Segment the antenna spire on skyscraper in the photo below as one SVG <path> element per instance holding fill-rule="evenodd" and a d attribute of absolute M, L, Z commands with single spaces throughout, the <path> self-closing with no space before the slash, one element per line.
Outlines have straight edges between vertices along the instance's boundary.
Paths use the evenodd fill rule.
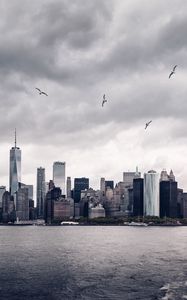
<path fill-rule="evenodd" d="M 16 141 L 17 143 L 16 138 L 16 127 L 15 130 L 15 149 L 16 147 Z"/>

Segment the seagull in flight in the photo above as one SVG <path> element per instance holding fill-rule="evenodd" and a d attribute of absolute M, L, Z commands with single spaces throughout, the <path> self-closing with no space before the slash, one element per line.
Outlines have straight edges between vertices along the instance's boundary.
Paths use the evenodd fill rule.
<path fill-rule="evenodd" d="M 38 88 L 34 88 L 37 90 L 38 90 L 39 94 L 42 95 L 42 94 L 46 96 L 48 96 L 48 94 L 42 91 Z"/>
<path fill-rule="evenodd" d="M 147 128 L 150 124 L 152 121 L 151 119 L 150 121 L 146 123 L 145 128 L 146 130 Z"/>
<path fill-rule="evenodd" d="M 107 102 L 107 100 L 105 94 L 103 96 L 102 107 L 103 107 L 105 102 Z"/>
<path fill-rule="evenodd" d="M 175 70 L 177 66 L 176 64 L 173 68 L 173 69 L 169 75 L 169 77 L 170 79 L 172 75 L 175 74 Z"/>

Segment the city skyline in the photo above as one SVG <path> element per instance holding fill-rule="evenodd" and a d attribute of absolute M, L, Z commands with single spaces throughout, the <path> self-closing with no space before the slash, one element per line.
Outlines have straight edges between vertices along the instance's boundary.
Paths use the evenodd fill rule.
<path fill-rule="evenodd" d="M 27 186 L 32 185 L 33 187 L 34 193 L 32 190 L 33 198 L 37 204 L 37 197 L 38 175 L 38 171 L 43 170 L 45 174 L 44 176 L 45 180 L 43 184 L 44 184 L 44 189 L 46 189 L 46 184 L 48 185 L 51 180 L 54 182 L 54 167 L 56 164 L 62 166 L 65 171 L 65 166 L 67 166 L 66 162 L 53 161 L 52 165 L 51 166 L 51 172 L 52 176 L 46 176 L 46 170 L 45 166 L 38 166 L 36 170 L 35 179 L 35 183 L 33 184 L 30 182 L 26 182 L 22 177 L 21 181 L 16 179 L 17 185 L 17 191 L 18 187 L 18 183 L 20 182 L 23 186 Z M 120 180 L 116 180 L 112 177 L 108 178 L 107 176 L 103 178 L 105 178 L 106 182 L 108 180 L 112 180 L 114 184 L 116 184 L 120 182 L 124 182 L 127 185 L 131 183 L 132 185 L 133 178 L 144 178 L 147 172 L 153 172 L 151 171 L 153 170 L 149 169 L 144 172 L 140 172 L 142 171 L 138 169 L 138 166 L 136 166 L 136 170 L 126 170 L 121 173 L 121 178 Z M 11 153 L 18 149 L 20 157 L 19 160 L 20 167 L 19 170 L 19 178 L 21 178 L 22 171 L 21 166 L 24 167 L 23 166 L 21 158 L 22 148 L 18 147 L 16 142 L 14 146 L 10 148 L 10 153 Z M 70 178 L 71 182 L 72 189 L 74 188 L 74 184 L 73 183 L 75 178 L 83 178 L 88 177 L 88 178 L 90 182 L 90 177 L 85 174 L 84 175 L 79 177 L 67 176 L 64 177 L 62 183 L 65 184 L 65 189 L 66 191 L 67 179 L 68 178 Z M 160 181 L 164 175 L 163 174 L 167 174 L 170 170 L 170 176 L 174 176 L 172 168 L 168 169 L 162 168 L 160 171 L 156 170 L 156 172 L 159 176 Z M 100 183 L 100 181 L 103 177 L 101 176 L 97 178 L 96 177 L 94 181 L 98 183 L 94 186 L 93 181 L 88 185 L 92 188 L 98 190 L 101 188 Z M 5 187 L 8 192 L 10 189 L 10 183 L 6 185 L 5 185 L 1 183 L 1 187 Z M 10 170 L 9 175 L 7 172 L 7 181 L 11 182 L 11 167 Z M 184 187 L 180 185 L 180 181 L 176 180 L 179 182 L 179 186 L 185 191 Z M 12 155 L 10 156 L 9 167 L 12 159 L 11 160 Z M 60 184 L 60 176 L 58 180 Z M 59 183 L 55 186 L 58 187 Z M 15 139 L 16 141 L 16 136 L 15 135 Z M 59 175 L 61 176 L 59 172 Z M 65 183 L 64 181 L 65 178 Z"/>
<path fill-rule="evenodd" d="M 44 0 L 30 2 L 21 0 L 11 4 L 1 0 L 1 21 L 0 32 L 3 40 L 0 46 L 1 106 L 1 113 L 3 117 L 0 128 L 1 139 L 0 158 L 0 173 L 1 185 L 9 186 L 8 180 L 9 160 L 8 151 L 13 144 L 14 128 L 17 127 L 18 137 L 17 145 L 22 149 L 22 179 L 24 183 L 36 185 L 36 169 L 41 166 L 45 168 L 47 181 L 52 179 L 52 165 L 54 161 L 66 161 L 66 175 L 72 178 L 87 176 L 90 180 L 90 186 L 97 189 L 101 177 L 118 182 L 122 180 L 122 173 L 129 170 L 134 172 L 137 165 L 142 174 L 152 169 L 160 173 L 164 167 L 168 170 L 173 169 L 182 188 L 187 191 L 187 165 L 186 117 L 187 105 L 186 100 L 187 90 L 185 79 L 187 70 L 186 55 L 186 35 L 187 5 L 184 1 L 154 0 L 150 3 L 146 1 L 126 1 L 122 4 L 119 0 L 87 1 L 84 5 L 82 0 L 73 2 Z M 41 95 L 35 90 L 36 86 L 47 93 L 48 97 Z M 175 65 L 177 65 L 176 73 L 169 80 L 168 76 Z M 107 101 L 102 108 L 102 101 L 105 93 Z M 145 131 L 144 126 L 151 119 L 151 124 Z"/>

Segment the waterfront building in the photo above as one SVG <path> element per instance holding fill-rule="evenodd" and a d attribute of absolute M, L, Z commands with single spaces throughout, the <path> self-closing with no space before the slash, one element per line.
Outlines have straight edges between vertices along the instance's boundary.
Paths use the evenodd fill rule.
<path fill-rule="evenodd" d="M 53 216 L 54 221 L 62 221 L 68 219 L 72 219 L 74 216 L 74 200 L 70 198 L 62 198 L 62 197 L 57 200 L 54 201 L 54 205 Z"/>
<path fill-rule="evenodd" d="M 28 189 L 24 187 L 25 188 L 19 188 L 17 192 L 16 193 L 16 220 L 23 221 L 29 220 L 29 193 Z"/>
<path fill-rule="evenodd" d="M 54 218 L 54 201 L 58 200 L 61 196 L 61 190 L 58 186 L 57 188 L 55 187 L 47 192 L 45 200 L 45 213 L 44 218 L 45 216 L 45 222 L 51 224 Z"/>
<path fill-rule="evenodd" d="M 89 218 L 91 219 L 98 218 L 102 218 L 100 217 L 104 218 L 105 216 L 105 210 L 101 204 L 99 204 L 94 207 L 90 207 L 89 210 Z"/>
<path fill-rule="evenodd" d="M 184 217 L 183 216 L 183 198 L 184 192 L 183 194 L 183 189 L 179 188 L 177 190 L 177 216 L 180 218 Z"/>
<path fill-rule="evenodd" d="M 4 223 L 13 222 L 15 221 L 15 209 L 14 198 L 15 197 L 11 196 L 10 192 L 6 191 L 5 191 L 2 197 L 2 220 Z"/>
<path fill-rule="evenodd" d="M 147 216 L 158 216 L 158 218 L 160 213 L 159 200 L 159 174 L 152 170 L 151 170 L 144 174 L 144 215 Z"/>
<path fill-rule="evenodd" d="M 182 215 L 183 218 L 187 218 L 187 193 L 183 193 L 183 197 L 182 210 L 183 214 Z"/>
<path fill-rule="evenodd" d="M 75 203 L 79 203 L 81 196 L 81 191 L 82 191 L 89 188 L 89 179 L 84 177 L 80 178 L 75 178 L 74 181 L 74 189 L 73 196 Z"/>
<path fill-rule="evenodd" d="M 143 178 L 134 178 L 133 181 L 133 215 L 136 216 L 143 216 L 143 194 L 144 196 L 143 185 L 144 185 Z"/>
<path fill-rule="evenodd" d="M 33 199 L 33 185 L 29 185 L 22 183 L 21 184 L 21 188 L 27 188 L 28 190 L 28 197 L 29 199 Z"/>
<path fill-rule="evenodd" d="M 106 190 L 105 185 L 106 187 L 105 182 L 105 178 L 102 177 L 100 180 L 100 184 L 101 198 L 105 196 L 105 192 Z"/>
<path fill-rule="evenodd" d="M 100 191 L 95 191 L 94 189 L 90 188 L 89 189 L 82 191 L 81 192 L 81 199 L 79 203 L 80 205 L 80 216 L 87 217 L 88 217 L 89 213 L 89 204 L 92 203 L 92 205 L 97 205 L 99 203 L 100 199 Z"/>
<path fill-rule="evenodd" d="M 177 216 L 177 182 L 175 182 L 175 175 L 174 177 L 172 170 L 169 175 L 167 179 L 166 175 L 167 173 L 163 176 L 163 173 L 161 173 L 160 188 L 160 217 L 167 217 L 176 218 Z"/>
<path fill-rule="evenodd" d="M 136 167 L 136 171 L 134 172 L 130 171 L 126 172 L 123 172 L 123 210 L 131 214 L 133 209 L 133 205 L 132 207 L 133 201 L 133 196 L 132 192 L 133 186 L 133 182 L 134 178 L 139 178 L 141 177 L 141 173 L 138 171 L 138 167 Z"/>
<path fill-rule="evenodd" d="M 169 181 L 169 175 L 167 173 L 166 169 L 163 169 L 160 176 L 160 182 L 163 181 Z"/>
<path fill-rule="evenodd" d="M 105 180 L 105 192 L 107 188 L 110 187 L 112 189 L 114 189 L 114 181 L 112 180 Z"/>
<path fill-rule="evenodd" d="M 10 153 L 10 165 L 9 178 L 9 182 L 10 192 L 13 197 L 17 191 L 19 187 L 19 183 L 21 182 L 21 151 L 19 147 L 17 147 L 16 130 L 15 131 L 15 143 L 14 147 L 11 148 Z"/>
<path fill-rule="evenodd" d="M 129 171 L 127 172 L 123 172 L 123 180 L 125 187 L 132 187 L 133 185 L 133 179 L 135 178 L 139 178 L 141 177 L 141 173 L 139 172 L 137 167 L 136 166 L 136 170 L 135 172 Z"/>
<path fill-rule="evenodd" d="M 67 177 L 66 189 L 67 191 L 66 196 L 67 194 L 67 198 L 71 198 L 71 177 Z"/>
<path fill-rule="evenodd" d="M 65 195 L 65 162 L 62 162 L 58 161 L 53 163 L 53 180 L 55 187 L 59 187 L 61 189 L 62 195 Z"/>
<path fill-rule="evenodd" d="M 46 193 L 56 187 L 55 186 L 55 185 L 53 180 L 49 180 L 48 185 L 48 191 L 47 189 Z"/>
<path fill-rule="evenodd" d="M 2 209 L 2 198 L 5 191 L 6 191 L 6 187 L 4 186 L 0 186 L 0 209 Z"/>
<path fill-rule="evenodd" d="M 37 168 L 37 188 L 36 192 L 37 204 L 37 215 L 39 219 L 43 219 L 44 217 L 44 204 L 46 192 L 45 174 L 45 168 L 39 167 L 41 168 Z"/>

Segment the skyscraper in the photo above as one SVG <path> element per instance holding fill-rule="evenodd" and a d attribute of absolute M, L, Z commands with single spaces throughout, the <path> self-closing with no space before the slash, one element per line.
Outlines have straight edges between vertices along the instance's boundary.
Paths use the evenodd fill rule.
<path fill-rule="evenodd" d="M 28 188 L 24 188 L 19 188 L 16 194 L 16 219 L 18 218 L 20 220 L 29 220 L 29 192 Z"/>
<path fill-rule="evenodd" d="M 136 216 L 143 216 L 143 178 L 134 178 L 133 183 L 133 215 Z"/>
<path fill-rule="evenodd" d="M 67 189 L 67 198 L 71 198 L 71 177 L 67 177 L 67 187 L 66 185 Z"/>
<path fill-rule="evenodd" d="M 152 170 L 144 174 L 144 215 L 147 216 L 159 216 L 160 211 L 159 210 L 159 174 Z"/>
<path fill-rule="evenodd" d="M 136 172 L 128 172 L 130 171 L 126 172 L 123 172 L 123 182 L 125 183 L 125 187 L 132 187 L 133 185 L 133 179 L 135 178 L 139 178 L 141 177 L 141 173 L 139 172 L 137 166 L 136 168 Z"/>
<path fill-rule="evenodd" d="M 37 214 L 38 218 L 44 218 L 44 204 L 46 191 L 45 193 L 46 186 L 45 179 L 45 168 L 39 167 L 41 168 L 37 168 L 37 196 L 36 194 L 37 200 Z"/>
<path fill-rule="evenodd" d="M 14 195 L 16 191 L 17 193 L 19 186 L 20 181 L 21 183 L 21 151 L 19 147 L 17 147 L 16 142 L 16 129 L 15 132 L 15 143 L 14 147 L 11 148 L 10 153 L 10 166 L 9 183 L 10 191 L 11 195 Z"/>
<path fill-rule="evenodd" d="M 84 178 L 75 178 L 74 181 L 74 191 L 73 196 L 75 203 L 78 203 L 80 201 L 81 191 L 82 190 L 88 189 L 89 187 L 89 179 L 87 178 L 82 177 Z"/>
<path fill-rule="evenodd" d="M 65 195 L 65 162 L 60 162 L 58 161 L 53 163 L 53 180 L 55 187 L 60 187 L 61 191 L 62 191 L 62 195 Z"/>
<path fill-rule="evenodd" d="M 106 189 L 105 184 L 105 178 L 102 177 L 100 180 L 100 186 L 101 196 L 104 196 L 105 194 Z"/>
<path fill-rule="evenodd" d="M 177 182 L 175 181 L 175 177 L 172 171 L 171 171 L 169 176 L 163 176 L 163 172 L 162 170 L 160 181 L 160 217 L 167 217 L 176 218 L 177 216 L 177 189 L 178 191 Z"/>

